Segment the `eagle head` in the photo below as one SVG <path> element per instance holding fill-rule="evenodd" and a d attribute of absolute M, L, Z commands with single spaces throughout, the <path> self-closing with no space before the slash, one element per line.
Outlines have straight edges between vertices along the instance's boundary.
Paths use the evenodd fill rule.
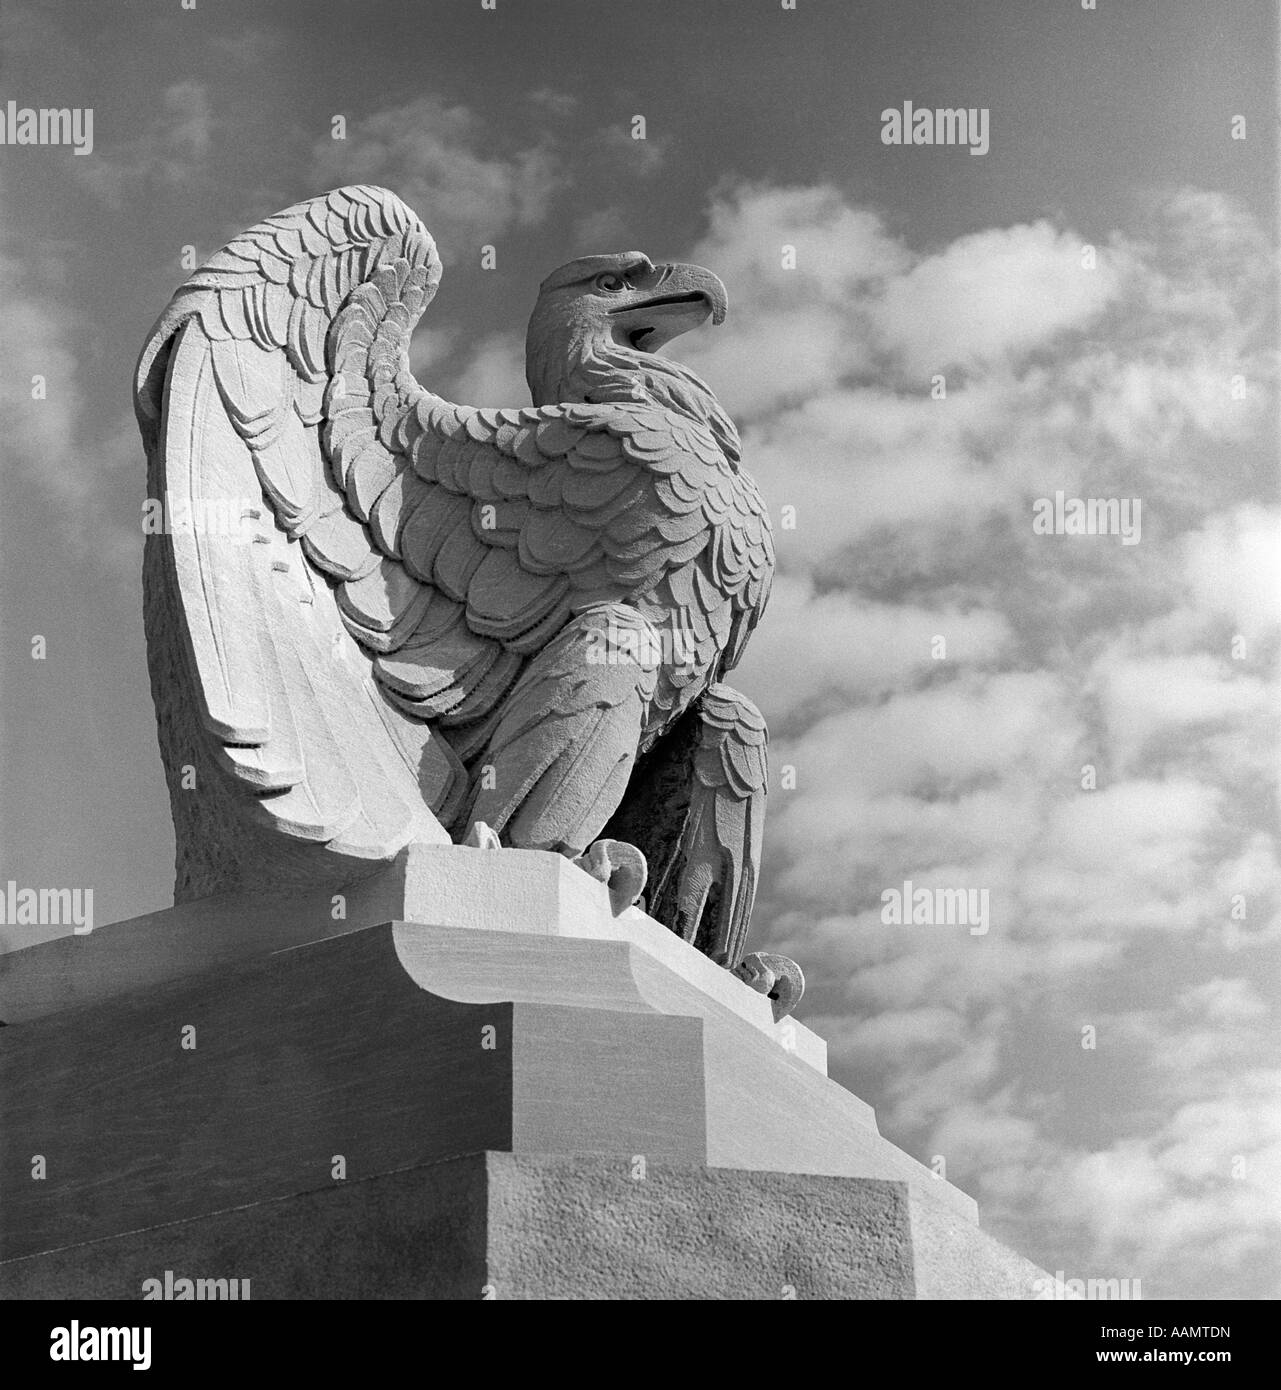
<path fill-rule="evenodd" d="M 581 400 L 599 392 L 601 373 L 635 374 L 659 348 L 710 318 L 715 325 L 724 321 L 727 305 L 726 289 L 718 277 L 701 266 L 680 263 L 654 264 L 641 252 L 623 252 L 578 258 L 556 269 L 542 282 L 526 337 L 526 376 L 535 405 Z"/>

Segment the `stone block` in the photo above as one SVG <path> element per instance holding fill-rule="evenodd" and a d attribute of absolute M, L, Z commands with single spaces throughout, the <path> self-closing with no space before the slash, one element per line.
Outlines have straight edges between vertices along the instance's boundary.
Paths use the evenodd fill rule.
<path fill-rule="evenodd" d="M 138 1281 L 182 1268 L 190 1278 L 251 1278 L 257 1297 L 476 1297 L 490 1283 L 505 1297 L 830 1297 L 1027 1297 L 1040 1272 L 980 1231 L 974 1202 L 880 1136 L 872 1109 L 826 1076 L 822 1041 L 790 1020 L 775 1024 L 767 1001 L 641 913 L 612 916 L 605 888 L 556 855 L 421 847 L 349 895 L 356 922 L 333 923 L 318 900 L 201 903 L 0 956 L 0 1089 L 7 1101 L 0 1146 L 0 1289 L 13 1297 L 126 1296 Z M 443 921 L 369 920 L 392 905 Z"/>

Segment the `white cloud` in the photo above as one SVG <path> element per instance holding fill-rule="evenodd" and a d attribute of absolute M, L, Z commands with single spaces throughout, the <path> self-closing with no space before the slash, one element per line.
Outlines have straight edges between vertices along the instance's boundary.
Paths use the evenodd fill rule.
<path fill-rule="evenodd" d="M 449 389 L 435 387 L 448 397 L 472 406 L 507 407 L 529 405 L 529 392 L 524 373 L 524 340 L 513 332 L 491 334 L 479 341 L 461 369 L 445 378 Z"/>
<path fill-rule="evenodd" d="M 1136 779 L 1078 795 L 1063 805 L 1051 822 L 1050 833 L 1060 862 L 1068 867 L 1112 875 L 1119 869 L 1128 876 L 1153 871 L 1163 873 L 1173 866 L 1170 861 L 1186 861 L 1196 852 L 1216 814 L 1220 793 L 1214 788 L 1188 780 L 1146 781 Z"/>
<path fill-rule="evenodd" d="M 928 791 L 939 793 L 960 788 L 972 780 L 1022 767 L 1041 776 L 1058 765 L 1075 740 L 1071 707 L 1051 673 L 1008 672 L 980 679 L 963 677 L 927 690 L 909 690 L 888 701 L 855 707 L 822 721 L 798 741 L 797 760 L 808 775 L 810 789 L 856 786 L 865 791 Z"/>
<path fill-rule="evenodd" d="M 137 505 L 145 475 L 142 448 L 129 407 L 101 418 L 90 411 L 85 388 L 80 316 L 68 304 L 63 267 L 57 258 L 21 244 L 9 226 L 0 223 L 0 296 L 6 329 L 0 337 L 0 436 L 4 439 L 6 467 L 41 504 L 52 544 L 70 543 L 117 579 L 135 583 L 143 544 Z"/>
<path fill-rule="evenodd" d="M 692 249 L 690 259 L 714 268 L 726 283 L 731 305 L 725 327 L 680 343 L 673 353 L 705 377 L 737 419 L 754 419 L 789 401 L 818 393 L 871 364 L 861 331 L 866 317 L 858 310 L 858 296 L 907 263 L 906 252 L 886 234 L 878 216 L 848 207 L 833 188 L 777 189 L 747 187 L 712 205 L 709 234 Z"/>
<path fill-rule="evenodd" d="M 911 258 L 902 246 L 888 235 L 879 216 L 869 210 L 853 208 L 831 186 L 780 188 L 745 186 L 712 204 L 708 234 L 694 249 L 693 255 L 716 269 L 731 289 L 748 298 L 749 302 L 793 303 L 797 300 L 824 302 L 846 310 L 851 295 L 904 270 Z M 795 269 L 785 269 L 785 247 L 795 248 Z"/>
<path fill-rule="evenodd" d="M 956 367 L 974 367 L 1048 346 L 1064 332 L 1088 325 L 1119 292 L 1128 268 L 1124 254 L 1101 254 L 1094 269 L 1083 268 L 1083 238 L 1042 223 L 988 230 L 958 239 L 938 254 L 927 257 L 888 284 L 873 317 L 886 342 L 909 372 L 924 377 Z"/>
<path fill-rule="evenodd" d="M 1226 513 L 1214 514 L 1185 539 L 1185 576 L 1197 610 L 1227 620 L 1251 643 L 1275 635 L 1281 624 L 1281 513 L 1248 503 Z"/>
<path fill-rule="evenodd" d="M 630 122 L 625 125 L 611 125 L 603 128 L 594 142 L 595 152 L 615 167 L 616 172 L 624 177 L 647 179 L 656 175 L 662 168 L 667 158 L 668 142 L 660 137 L 647 134 L 643 139 L 633 138 Z"/>
<path fill-rule="evenodd" d="M 1276 1223 L 1277 1102 L 1271 992 L 1247 977 L 1281 936 L 1281 866 L 1275 812 L 1274 672 L 1281 565 L 1276 512 L 1256 499 L 1274 454 L 1270 365 L 1257 328 L 1269 270 L 1266 237 L 1229 198 L 1186 190 L 1152 201 L 1135 224 L 1101 239 L 1096 270 L 1081 267 L 1082 235 L 1047 221 L 983 231 L 920 253 L 831 190 L 746 187 L 721 198 L 691 255 L 727 279 L 731 302 L 727 324 L 678 345 L 741 421 L 747 463 L 772 508 L 781 567 L 772 604 L 737 675 L 775 723 L 760 935 L 803 961 L 812 981 L 810 1022 L 828 1037 L 835 1074 L 877 1105 L 883 1130 L 922 1158 L 944 1153 L 951 1177 L 979 1196 L 986 1222 L 1022 1250 L 1072 1274 L 1143 1277 L 1146 1295 L 1281 1287 L 1255 1233 Z M 1143 498 L 1143 541 L 1034 536 L 1030 503 L 1061 488 L 1070 495 Z M 919 885 L 989 889 L 991 933 L 883 924 L 878 894 L 910 877 Z M 1080 1026 L 1099 1024 L 1100 1052 L 1080 1049 Z M 946 398 L 931 399 L 929 376 L 946 371 Z M 933 635 L 948 637 L 948 660 L 931 660 Z M 1083 765 L 1096 767 L 1097 790 L 1082 787 Z"/>
<path fill-rule="evenodd" d="M 489 154 L 492 143 L 483 120 L 467 107 L 447 104 L 429 95 L 365 116 L 350 114 L 345 140 L 322 139 L 313 146 L 313 179 L 320 188 L 362 182 L 391 186 L 420 217 L 437 240 L 445 263 L 473 254 L 478 245 L 491 244 L 514 227 L 532 225 L 542 219 L 561 180 L 559 163 L 546 140 L 537 139 L 513 154 Z"/>
<path fill-rule="evenodd" d="M 1230 669 L 1230 663 L 1202 653 L 1116 660 L 1100 668 L 1100 698 L 1113 758 L 1122 769 L 1135 768 L 1146 747 L 1174 736 L 1185 740 L 1190 733 L 1220 728 L 1248 729 L 1269 720 L 1276 696 L 1262 679 Z"/>
<path fill-rule="evenodd" d="M 956 608 L 869 602 L 840 589 L 818 594 L 809 579 L 784 575 L 776 579 L 767 621 L 759 627 L 735 680 L 767 693 L 773 715 L 786 717 L 812 703 L 887 690 L 938 671 L 941 664 L 935 642 L 943 638 L 943 659 L 954 664 L 984 664 L 994 659 L 1011 636 L 1002 615 L 989 611 L 962 612 Z"/>
<path fill-rule="evenodd" d="M 4 305 L 6 330 L 0 343 L 0 408 L 5 424 L 6 451 L 16 458 L 38 460 L 49 470 L 51 484 L 58 486 L 60 471 L 56 463 L 72 458 L 75 423 L 81 402 L 76 356 L 72 347 L 73 319 L 60 304 L 53 286 L 14 256 L 0 254 L 0 300 Z"/>
<path fill-rule="evenodd" d="M 1281 1269 L 1277 1257 L 1281 1218 L 1281 1070 L 1253 1070 L 1227 1079 L 1223 1093 L 1182 1104 L 1156 1133 L 1146 1138 L 1124 1138 L 1107 1148 L 1065 1161 L 1054 1185 L 1047 1185 L 1044 1196 L 1064 1224 L 1084 1228 L 1084 1250 L 1095 1265 L 1142 1278 L 1146 1297 L 1167 1295 L 1181 1287 L 1204 1287 L 1207 1271 L 1216 1297 L 1281 1297 Z"/>

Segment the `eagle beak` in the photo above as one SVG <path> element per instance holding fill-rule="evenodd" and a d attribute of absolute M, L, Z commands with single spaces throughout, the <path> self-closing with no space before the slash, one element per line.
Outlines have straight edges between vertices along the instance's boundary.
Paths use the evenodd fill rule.
<path fill-rule="evenodd" d="M 727 308 L 727 293 L 724 285 L 718 277 L 706 268 L 694 264 L 675 263 L 656 267 L 659 278 L 653 288 L 657 293 L 650 303 L 672 296 L 698 295 L 706 302 L 714 325 L 720 325 L 725 319 Z"/>
<path fill-rule="evenodd" d="M 653 351 L 693 328 L 700 326 L 710 317 L 713 324 L 720 325 L 726 316 L 727 298 L 725 287 L 718 277 L 702 266 L 674 263 L 656 266 L 652 281 L 646 286 L 642 297 L 612 311 L 616 336 L 633 348 Z"/>

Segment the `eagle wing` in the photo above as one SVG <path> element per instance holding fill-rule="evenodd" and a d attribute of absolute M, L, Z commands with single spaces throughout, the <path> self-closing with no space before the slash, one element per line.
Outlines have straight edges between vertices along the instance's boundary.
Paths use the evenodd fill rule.
<path fill-rule="evenodd" d="M 289 208 L 237 237 L 182 286 L 152 331 L 139 363 L 135 403 L 145 442 L 169 500 L 208 510 L 214 501 L 249 515 L 251 542 L 196 527 L 171 536 L 170 556 L 188 667 L 202 725 L 217 743 L 220 764 L 279 832 L 362 858 L 388 858 L 410 839 L 442 840 L 466 793 L 464 760 L 476 752 L 525 664 L 581 605 L 654 593 L 671 602 L 703 667 L 734 657 L 764 600 L 771 567 L 768 527 L 749 479 L 729 467 L 711 431 L 699 422 L 643 403 L 584 404 L 493 410 L 453 405 L 419 386 L 408 368 L 409 335 L 441 278 L 434 242 L 416 216 L 388 190 L 361 186 L 341 189 Z"/>

